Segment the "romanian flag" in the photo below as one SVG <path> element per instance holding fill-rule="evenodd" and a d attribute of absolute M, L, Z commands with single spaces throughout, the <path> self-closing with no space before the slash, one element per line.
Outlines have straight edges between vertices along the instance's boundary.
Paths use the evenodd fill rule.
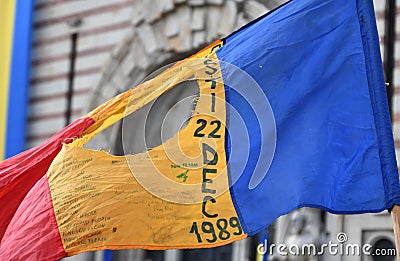
<path fill-rule="evenodd" d="M 376 27 L 372 0 L 293 0 L 175 65 L 154 78 L 116 97 L 69 125 L 43 144 L 2 162 L 0 166 L 0 260 L 53 260 L 91 250 L 141 248 L 145 249 L 202 248 L 220 246 L 252 235 L 264 229 L 278 217 L 303 206 L 320 208 L 333 213 L 348 214 L 385 211 L 400 203 L 400 189 Z M 106 128 L 172 89 L 183 81 L 193 81 L 198 84 L 200 94 L 187 125 L 164 143 L 143 153 L 120 156 L 84 148 L 86 143 Z"/>
<path fill-rule="evenodd" d="M 30 59 L 29 55 L 30 49 L 31 24 L 33 0 L 2 0 L 0 3 L 0 58 L 0 155 L 0 159 L 2 160 L 18 153 L 25 149 L 25 129 L 27 102 L 27 94 L 29 77 Z"/>

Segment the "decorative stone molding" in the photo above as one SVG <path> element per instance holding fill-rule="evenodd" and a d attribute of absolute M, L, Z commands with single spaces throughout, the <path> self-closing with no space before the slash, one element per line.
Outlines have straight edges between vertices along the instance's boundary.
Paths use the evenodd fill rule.
<path fill-rule="evenodd" d="M 91 96 L 88 109 L 94 108 L 121 92 L 141 82 L 144 77 L 164 64 L 181 59 L 197 51 L 213 41 L 229 34 L 248 22 L 267 12 L 269 9 L 259 1 L 247 0 L 133 0 L 134 10 L 132 16 L 132 29 L 128 36 L 116 46 L 102 70 L 102 75 Z M 98 149 L 114 150 L 114 146 L 120 127 L 113 126 L 97 137 L 89 146 Z M 276 1 L 272 4 L 277 5 Z"/>

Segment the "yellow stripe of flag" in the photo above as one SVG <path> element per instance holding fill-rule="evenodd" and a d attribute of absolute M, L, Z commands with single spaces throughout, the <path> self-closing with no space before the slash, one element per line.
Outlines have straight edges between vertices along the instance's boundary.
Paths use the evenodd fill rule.
<path fill-rule="evenodd" d="M 0 15 L 3 19 L 0 19 L 0 58 L 1 56 L 0 63 L 0 160 L 4 159 L 5 150 L 6 134 L 7 115 L 8 101 L 8 94 L 11 64 L 12 44 L 13 31 L 15 8 L 15 0 L 0 0 Z"/>

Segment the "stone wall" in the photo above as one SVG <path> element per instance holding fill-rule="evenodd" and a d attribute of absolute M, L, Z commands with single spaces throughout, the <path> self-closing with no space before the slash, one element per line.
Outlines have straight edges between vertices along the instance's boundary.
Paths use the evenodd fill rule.
<path fill-rule="evenodd" d="M 132 16 L 134 4 L 133 0 L 105 0 L 87 1 L 35 0 L 32 51 L 27 132 L 27 147 L 32 147 L 45 140 L 58 130 L 64 127 L 65 121 L 65 113 L 67 104 L 66 95 L 68 84 L 67 80 L 69 70 L 71 38 L 71 30 L 67 23 L 72 18 L 82 18 L 82 23 L 79 29 L 79 36 L 77 46 L 77 56 L 74 85 L 73 106 L 72 111 L 73 119 L 85 114 L 89 98 L 101 75 L 102 68 L 115 46 L 124 39 L 132 27 Z"/>

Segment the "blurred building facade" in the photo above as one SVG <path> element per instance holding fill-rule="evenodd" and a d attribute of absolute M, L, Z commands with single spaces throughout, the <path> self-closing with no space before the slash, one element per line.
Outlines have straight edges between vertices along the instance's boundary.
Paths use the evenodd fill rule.
<path fill-rule="evenodd" d="M 183 58 L 197 51 L 213 41 L 229 34 L 243 25 L 286 1 L 282 0 L 101 0 L 94 1 L 84 0 L 36 0 L 33 15 L 33 35 L 26 144 L 28 148 L 38 145 L 57 131 L 65 126 L 67 119 L 72 120 L 77 118 L 116 95 L 141 82 L 146 76 L 162 66 Z M 361 244 L 394 244 L 391 217 L 386 213 L 351 216 L 341 216 L 328 214 L 319 210 L 303 209 L 279 219 L 271 229 L 270 240 L 276 243 L 293 242 L 303 239 L 307 242 L 321 244 L 330 240 L 335 243 L 338 232 L 346 232 L 349 242 Z M 209 250 L 159 251 L 126 250 L 122 251 L 87 253 L 68 259 L 73 260 L 162 260 L 170 261 L 203 260 L 256 260 L 256 239 L 249 239 L 229 246 Z M 91 148 L 108 150 L 116 154 L 122 154 L 121 139 L 121 124 L 109 128 L 90 144 Z M 400 160 L 400 73 L 400 64 L 397 60 L 395 68 L 393 114 L 393 123 L 398 160 Z M 375 1 L 376 13 L 383 54 L 385 39 L 385 1 Z M 396 260 L 376 257 L 322 256 L 317 260 Z M 396 41 L 395 58 L 400 59 L 400 41 Z M 295 232 L 295 223 L 300 220 L 302 233 Z M 279 260 L 292 260 L 282 257 L 275 257 Z M 300 260 L 315 260 L 310 257 Z"/>

